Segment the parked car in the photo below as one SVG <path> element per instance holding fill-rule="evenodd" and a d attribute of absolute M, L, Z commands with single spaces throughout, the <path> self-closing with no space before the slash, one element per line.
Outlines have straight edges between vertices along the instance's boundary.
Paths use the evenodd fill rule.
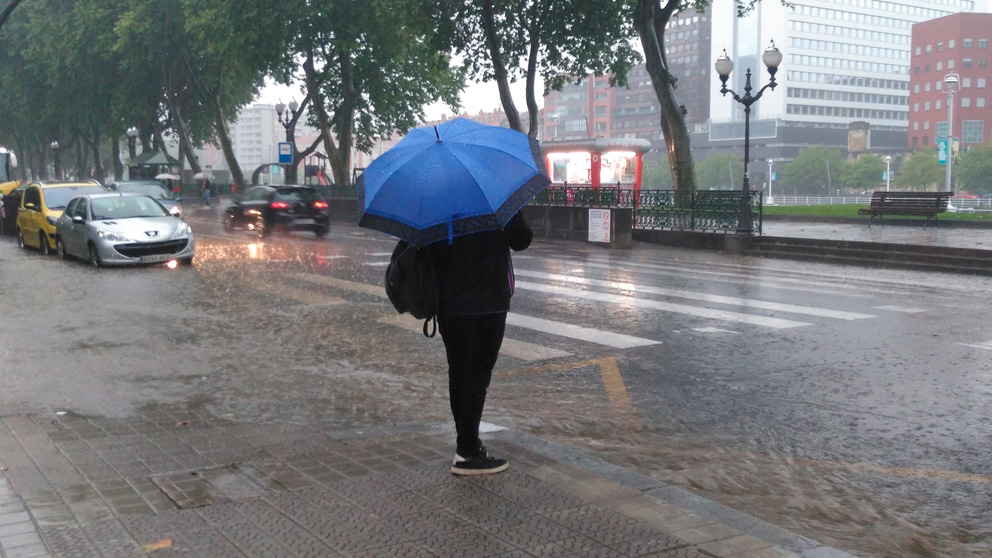
<path fill-rule="evenodd" d="M 140 181 L 127 181 L 111 183 L 108 187 L 111 190 L 123 193 L 136 193 L 151 196 L 162 204 L 168 212 L 179 217 L 183 217 L 183 210 L 182 199 L 178 197 L 166 186 L 162 183 L 156 180 L 144 180 Z"/>
<path fill-rule="evenodd" d="M 16 231 L 19 246 L 23 248 L 31 247 L 38 249 L 45 255 L 49 254 L 55 245 L 55 226 L 68 202 L 77 195 L 106 192 L 105 188 L 96 181 L 83 182 L 38 182 L 28 183 L 23 190 L 16 219 Z"/>
<path fill-rule="evenodd" d="M 245 229 L 254 231 L 261 237 L 265 237 L 274 229 L 289 231 L 311 231 L 318 237 L 324 237 L 330 229 L 330 210 L 328 204 L 315 188 L 309 186 L 289 185 L 280 186 L 257 185 L 247 188 L 242 196 L 226 209 L 223 224 L 225 231 L 231 232 L 237 229 Z"/>
<path fill-rule="evenodd" d="M 195 254 L 194 237 L 189 225 L 177 216 L 171 214 L 155 199 L 148 195 L 115 193 L 98 193 L 79 196 L 71 200 L 57 223 L 55 236 L 56 250 L 61 258 L 79 257 L 95 266 L 162 263 L 174 260 L 185 265 L 191 265 Z"/>
<path fill-rule="evenodd" d="M 16 235 L 16 221 L 24 189 L 28 187 L 28 183 L 21 183 L 12 187 L 6 187 L 0 188 L 1 198 L 4 205 L 4 214 L 0 221 L 0 235 L 7 235 L 12 236 Z M 6 186 L 10 186 L 16 183 L 6 183 Z"/>

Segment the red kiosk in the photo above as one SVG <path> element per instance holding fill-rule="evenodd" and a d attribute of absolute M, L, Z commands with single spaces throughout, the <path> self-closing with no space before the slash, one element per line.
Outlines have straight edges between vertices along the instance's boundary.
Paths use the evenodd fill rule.
<path fill-rule="evenodd" d="M 643 155 L 651 150 L 651 144 L 648 140 L 636 138 L 591 138 L 587 139 L 543 141 L 542 150 L 553 186 L 566 184 L 579 186 L 587 185 L 597 189 L 602 185 L 617 185 L 620 189 L 639 191 L 641 187 L 643 168 Z"/>

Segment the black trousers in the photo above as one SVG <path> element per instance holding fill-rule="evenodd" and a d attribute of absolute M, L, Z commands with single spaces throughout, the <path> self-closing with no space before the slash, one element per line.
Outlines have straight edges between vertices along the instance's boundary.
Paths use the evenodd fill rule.
<path fill-rule="evenodd" d="M 442 314 L 438 316 L 438 323 L 445 347 L 448 365 L 450 405 L 457 432 L 457 450 L 460 455 L 472 456 L 480 448 L 479 427 L 487 393 L 504 334 L 507 313 L 471 315 Z"/>

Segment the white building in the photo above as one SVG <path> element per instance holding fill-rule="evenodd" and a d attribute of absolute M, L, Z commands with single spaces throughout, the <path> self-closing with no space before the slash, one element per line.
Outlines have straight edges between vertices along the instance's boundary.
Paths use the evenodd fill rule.
<path fill-rule="evenodd" d="M 732 0 L 715 0 L 710 11 L 713 18 L 711 66 L 725 49 L 736 65 L 727 86 L 743 96 L 746 69 L 752 69 L 752 94 L 768 81 L 768 73 L 761 61 L 761 54 L 773 40 L 785 57 L 776 76 L 777 89 L 766 90 L 761 100 L 752 106 L 751 119 L 822 128 L 847 128 L 854 121 L 866 121 L 873 130 L 906 130 L 908 125 L 911 27 L 913 23 L 930 20 L 954 13 L 975 11 L 975 0 L 797 0 L 787 7 L 778 2 L 759 2 L 750 16 L 738 20 Z M 743 120 L 743 105 L 719 94 L 719 81 L 715 73 L 709 108 L 712 123 Z"/>

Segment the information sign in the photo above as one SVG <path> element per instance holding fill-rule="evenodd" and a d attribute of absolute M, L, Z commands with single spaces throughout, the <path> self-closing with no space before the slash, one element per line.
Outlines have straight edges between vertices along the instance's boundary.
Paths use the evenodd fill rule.
<path fill-rule="evenodd" d="M 611 242 L 611 210 L 607 209 L 589 209 L 588 218 L 588 240 L 591 242 L 603 242 L 607 243 Z"/>

